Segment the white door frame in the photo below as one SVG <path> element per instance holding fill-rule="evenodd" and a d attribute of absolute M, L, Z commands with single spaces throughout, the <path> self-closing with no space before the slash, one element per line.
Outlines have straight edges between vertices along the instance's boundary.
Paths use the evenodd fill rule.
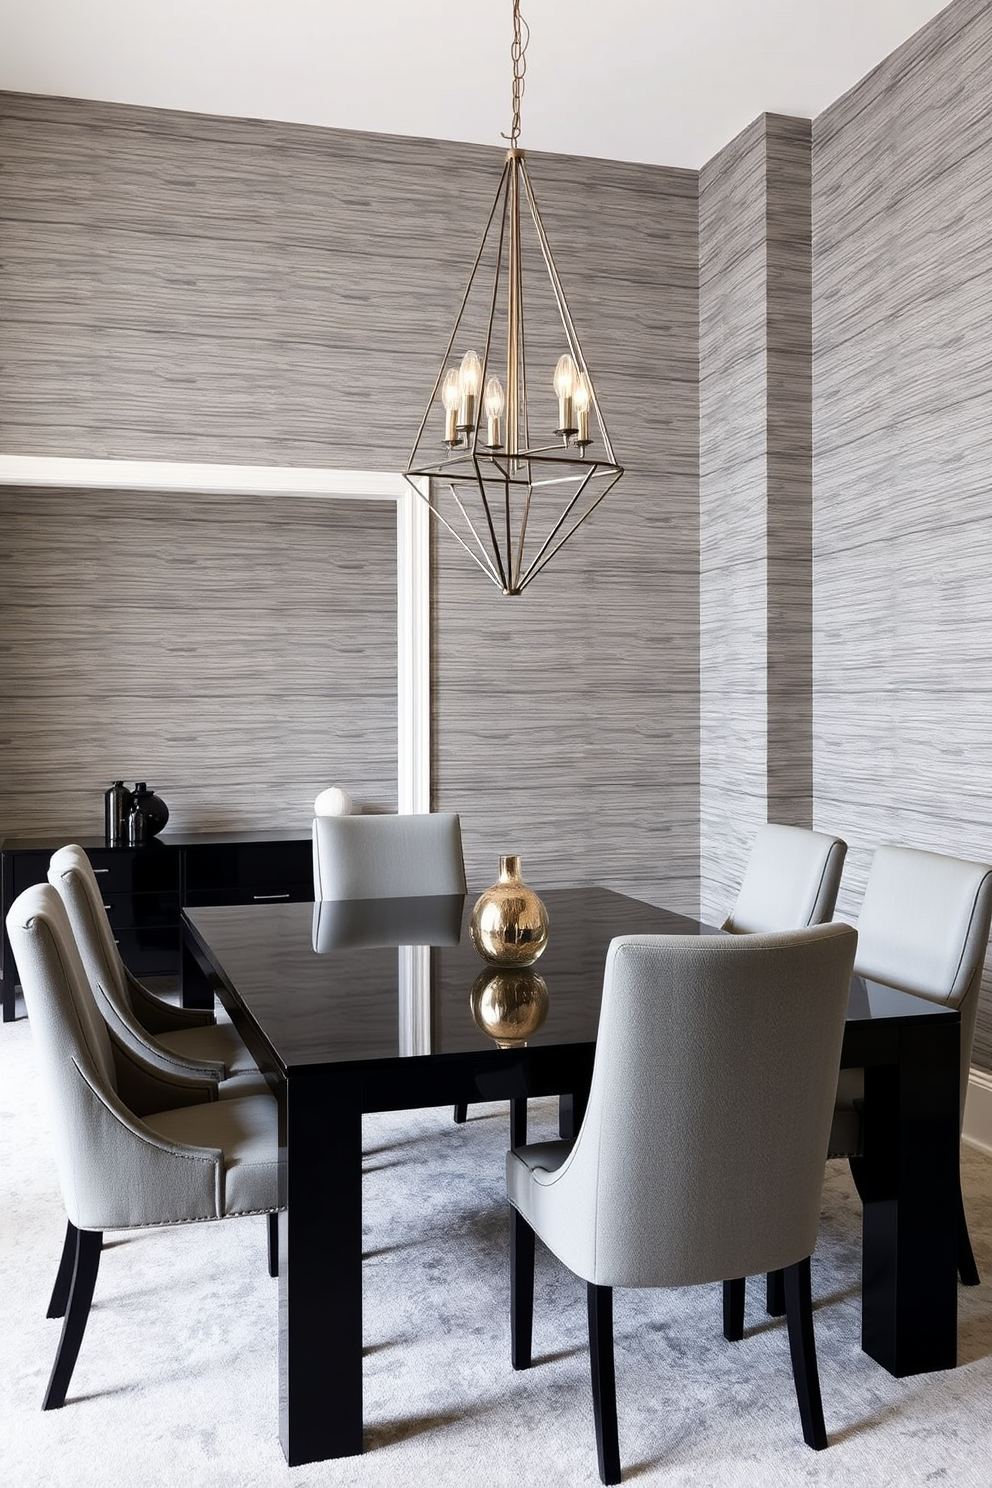
<path fill-rule="evenodd" d="M 399 473 L 303 468 L 7 455 L 0 454 L 0 486 L 71 488 L 83 490 L 164 491 L 200 494 L 390 501 L 396 505 L 397 615 L 397 802 L 399 813 L 421 813 L 430 811 L 430 628 L 429 509 Z"/>

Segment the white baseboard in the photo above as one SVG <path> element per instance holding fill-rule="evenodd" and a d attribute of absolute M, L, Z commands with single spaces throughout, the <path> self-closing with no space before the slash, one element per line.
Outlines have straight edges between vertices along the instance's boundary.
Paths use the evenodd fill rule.
<path fill-rule="evenodd" d="M 992 1074 L 971 1067 L 964 1117 L 963 1138 L 973 1146 L 992 1156 Z"/>

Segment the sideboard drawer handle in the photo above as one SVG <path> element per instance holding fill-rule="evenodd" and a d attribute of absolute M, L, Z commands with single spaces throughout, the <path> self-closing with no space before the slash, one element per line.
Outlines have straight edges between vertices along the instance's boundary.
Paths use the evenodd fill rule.
<path fill-rule="evenodd" d="M 264 901 L 285 900 L 289 900 L 289 892 L 284 893 L 268 894 L 257 894 L 253 895 L 254 902 Z"/>
<path fill-rule="evenodd" d="M 93 870 L 94 874 L 98 875 L 110 873 L 109 867 L 94 867 Z"/>
<path fill-rule="evenodd" d="M 113 907 L 111 903 L 103 903 L 103 907 L 105 911 L 110 912 Z"/>

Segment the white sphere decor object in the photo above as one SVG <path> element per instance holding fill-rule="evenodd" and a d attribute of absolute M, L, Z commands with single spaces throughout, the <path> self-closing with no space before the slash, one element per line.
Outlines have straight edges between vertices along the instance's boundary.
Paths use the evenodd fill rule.
<path fill-rule="evenodd" d="M 355 814 L 355 804 L 351 796 L 345 791 L 335 786 L 324 790 L 317 795 L 314 802 L 314 815 L 319 816 L 339 816 Z"/>

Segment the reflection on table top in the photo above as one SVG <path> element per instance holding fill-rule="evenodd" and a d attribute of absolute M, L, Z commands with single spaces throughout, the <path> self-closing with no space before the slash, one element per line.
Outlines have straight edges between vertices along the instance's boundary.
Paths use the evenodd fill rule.
<path fill-rule="evenodd" d="M 487 967 L 470 942 L 468 923 L 475 895 L 465 897 L 325 903 L 281 903 L 187 909 L 184 914 L 228 992 L 244 1008 L 283 1071 L 341 1062 L 394 1060 L 400 1054 L 455 1055 L 494 1046 L 474 1020 L 470 1003 L 473 985 Z M 542 892 L 552 924 L 547 948 L 535 967 L 548 988 L 547 1013 L 528 1041 L 534 1045 L 592 1043 L 596 1036 L 606 955 L 611 939 L 624 934 L 714 934 L 720 932 L 695 920 L 601 888 L 589 887 Z M 925 1017 L 949 1012 L 896 989 L 854 978 L 848 1022 Z M 402 950 L 426 943 L 430 950 Z"/>

